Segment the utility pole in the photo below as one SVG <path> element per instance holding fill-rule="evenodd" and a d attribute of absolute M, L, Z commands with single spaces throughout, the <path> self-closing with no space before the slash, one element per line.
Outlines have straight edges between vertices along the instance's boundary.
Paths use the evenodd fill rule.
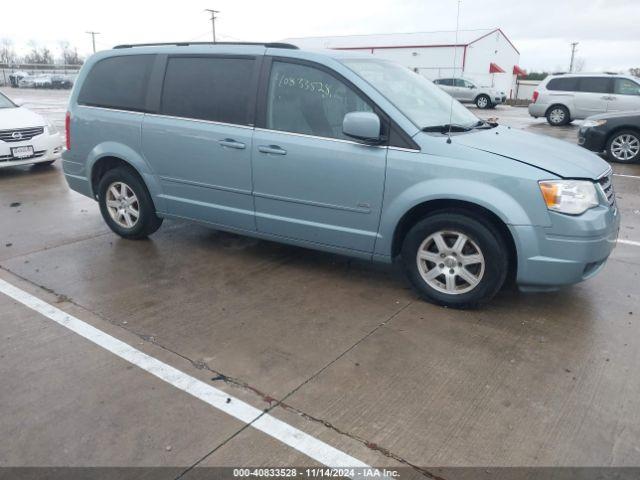
<path fill-rule="evenodd" d="M 216 42 L 215 23 L 216 15 L 217 14 L 221 12 L 211 9 L 206 9 L 204 10 L 211 13 L 212 32 L 213 36 L 213 43 L 217 43 Z"/>
<path fill-rule="evenodd" d="M 571 58 L 569 70 L 569 73 L 572 73 L 574 68 L 574 66 L 575 54 L 577 49 L 576 48 L 579 43 L 580 42 L 574 42 L 572 43 L 571 44 Z"/>
<path fill-rule="evenodd" d="M 97 52 L 96 51 L 96 47 L 95 38 L 96 35 L 100 34 L 100 32 L 90 31 L 86 32 L 86 33 L 91 35 L 92 37 L 92 39 L 93 53 Z"/>

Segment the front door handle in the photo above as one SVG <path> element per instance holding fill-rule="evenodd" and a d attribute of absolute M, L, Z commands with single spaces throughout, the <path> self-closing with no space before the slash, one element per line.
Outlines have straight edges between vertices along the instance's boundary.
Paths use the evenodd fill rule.
<path fill-rule="evenodd" d="M 218 142 L 220 146 L 225 147 L 237 149 L 245 149 L 246 147 L 247 146 L 243 143 L 236 141 L 235 140 L 230 138 L 225 138 L 227 139 L 221 140 Z"/>
<path fill-rule="evenodd" d="M 287 151 L 277 145 L 273 145 L 265 146 L 267 145 L 262 145 L 258 147 L 258 151 L 262 153 L 269 154 L 282 155 L 286 155 Z"/>

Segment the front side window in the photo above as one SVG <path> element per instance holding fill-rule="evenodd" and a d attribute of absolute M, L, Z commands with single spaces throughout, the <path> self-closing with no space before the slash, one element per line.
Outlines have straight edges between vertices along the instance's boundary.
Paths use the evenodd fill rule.
<path fill-rule="evenodd" d="M 479 119 L 460 103 L 421 75 L 395 63 L 384 60 L 374 59 L 344 59 L 343 63 L 374 88 L 404 114 L 417 128 L 435 127 L 451 123 L 457 125 L 468 127 L 475 125 Z"/>
<path fill-rule="evenodd" d="M 116 57 L 111 57 L 98 61 L 93 67 L 87 76 L 78 97 L 78 103 L 84 105 L 118 109 L 136 111 L 144 111 L 149 77 L 156 55 L 125 55 Z"/>
<path fill-rule="evenodd" d="M 161 102 L 161 113 L 165 115 L 234 124 L 245 125 L 252 123 L 250 108 L 252 93 L 252 81 L 254 65 L 254 58 L 198 57 L 173 57 L 168 59 Z"/>
<path fill-rule="evenodd" d="M 320 69 L 304 65 L 286 62 L 274 61 L 272 65 L 267 97 L 266 128 L 274 130 L 340 139 L 350 139 L 341 132 L 345 114 L 352 112 L 369 112 L 373 111 L 369 104 L 350 88 L 332 75 Z"/>
<path fill-rule="evenodd" d="M 615 94 L 626 95 L 640 95 L 640 85 L 632 80 L 622 78 L 618 78 L 615 80 L 614 91 Z"/>
<path fill-rule="evenodd" d="M 610 93 L 610 89 L 611 79 L 606 77 L 581 77 L 579 83 L 579 91 L 589 93 Z"/>

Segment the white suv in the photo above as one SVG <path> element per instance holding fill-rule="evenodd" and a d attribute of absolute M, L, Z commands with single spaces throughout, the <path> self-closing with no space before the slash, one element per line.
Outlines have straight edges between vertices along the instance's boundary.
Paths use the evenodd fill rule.
<path fill-rule="evenodd" d="M 546 117 L 549 124 L 553 126 L 565 125 L 576 119 L 584 119 L 592 115 L 608 112 L 640 110 L 640 79 L 632 76 L 608 74 L 562 74 L 560 75 L 551 75 L 545 78 L 536 89 L 533 94 L 532 102 L 529 106 L 529 114 L 535 118 Z"/>
<path fill-rule="evenodd" d="M 31 164 L 51 164 L 60 157 L 63 149 L 62 139 L 56 128 L 41 116 L 23 107 L 19 106 L 0 93 L 0 168 L 12 166 Z"/>
<path fill-rule="evenodd" d="M 506 94 L 491 87 L 477 86 L 473 81 L 463 78 L 438 78 L 432 82 L 461 102 L 471 103 L 475 103 L 478 108 L 482 109 L 493 108 L 498 104 L 506 102 Z"/>

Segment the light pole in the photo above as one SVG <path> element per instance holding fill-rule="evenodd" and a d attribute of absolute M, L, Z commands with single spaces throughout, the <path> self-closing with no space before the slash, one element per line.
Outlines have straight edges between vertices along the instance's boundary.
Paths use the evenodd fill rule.
<path fill-rule="evenodd" d="M 212 32 L 213 38 L 213 43 L 216 43 L 215 22 L 216 16 L 216 14 L 220 13 L 219 11 L 211 9 L 206 9 L 204 10 L 211 13 Z"/>

